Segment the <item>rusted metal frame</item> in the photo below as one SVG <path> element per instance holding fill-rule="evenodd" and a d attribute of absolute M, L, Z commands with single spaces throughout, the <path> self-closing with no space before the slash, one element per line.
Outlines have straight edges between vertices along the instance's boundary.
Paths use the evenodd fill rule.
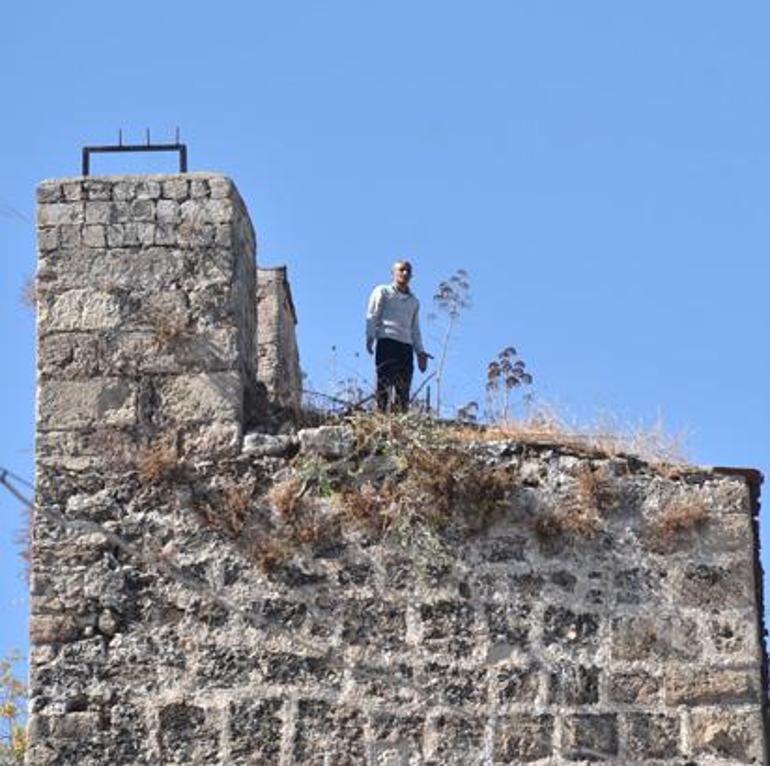
<path fill-rule="evenodd" d="M 82 152 L 82 176 L 90 176 L 90 155 L 96 153 L 154 152 L 177 152 L 179 156 L 179 173 L 187 173 L 187 145 L 182 143 L 158 144 L 152 144 L 148 142 L 147 144 L 125 144 L 83 147 Z"/>

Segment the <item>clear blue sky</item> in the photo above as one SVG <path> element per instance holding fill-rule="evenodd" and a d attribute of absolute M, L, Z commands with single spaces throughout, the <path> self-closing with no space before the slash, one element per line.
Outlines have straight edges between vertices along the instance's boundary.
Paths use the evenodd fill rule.
<path fill-rule="evenodd" d="M 114 142 L 121 127 L 127 140 L 143 140 L 145 126 L 160 141 L 179 125 L 190 148 L 191 170 L 219 170 L 235 178 L 258 231 L 261 264 L 288 264 L 299 320 L 301 361 L 315 389 L 329 390 L 331 377 L 369 368 L 363 353 L 363 308 L 371 286 L 387 279 L 390 261 L 404 255 L 415 262 L 414 289 L 426 305 L 439 280 L 463 266 L 471 275 L 474 305 L 463 321 L 448 363 L 447 400 L 456 404 L 482 396 L 486 363 L 505 345 L 516 345 L 535 377 L 538 394 L 585 422 L 608 410 L 624 422 L 652 422 L 661 411 L 672 431 L 688 430 L 690 457 L 705 464 L 751 466 L 770 472 L 767 333 L 770 221 L 770 5 L 753 0 L 735 3 L 712 0 L 446 2 L 271 2 L 169 3 L 6 2 L 0 32 L 0 87 L 4 105 L 0 128 L 0 236 L 5 276 L 0 283 L 3 363 L 0 463 L 30 478 L 33 472 L 34 320 L 18 299 L 25 278 L 35 270 L 34 187 L 42 178 L 78 175 L 80 146 Z M 0 492 L 0 652 L 25 647 L 27 600 L 13 537 L 22 517 L 14 500 Z M 94 173 L 174 170 L 173 158 L 94 158 Z"/>

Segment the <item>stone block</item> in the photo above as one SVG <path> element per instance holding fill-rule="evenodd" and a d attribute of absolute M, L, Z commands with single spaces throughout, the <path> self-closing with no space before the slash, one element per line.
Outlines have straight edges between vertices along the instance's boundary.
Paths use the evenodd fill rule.
<path fill-rule="evenodd" d="M 248 685 L 256 679 L 262 679 L 264 658 L 255 648 L 246 646 L 220 646 L 211 644 L 202 648 L 199 654 L 195 669 L 195 682 L 198 687 L 204 689 L 214 688 L 219 689 L 227 689 L 238 688 Z"/>
<path fill-rule="evenodd" d="M 468 766 L 472 764 L 480 764 L 484 755 L 485 723 L 483 718 L 470 715 L 450 714 L 440 714 L 431 720 L 429 726 L 429 737 L 434 755 L 438 763 L 454 766 Z"/>
<path fill-rule="evenodd" d="M 556 644 L 565 648 L 593 645 L 597 643 L 600 620 L 597 614 L 576 611 L 563 607 L 551 605 L 545 609 L 543 625 L 543 642 L 546 646 Z"/>
<path fill-rule="evenodd" d="M 58 237 L 58 228 L 39 228 L 37 232 L 37 239 L 38 247 L 41 252 L 46 252 L 54 250 L 59 246 Z"/>
<path fill-rule="evenodd" d="M 203 708 L 186 702 L 175 702 L 161 706 L 158 712 L 158 724 L 160 752 L 162 763 L 177 766 L 187 766 L 194 763 L 218 763 L 219 733 L 214 723 Z"/>
<path fill-rule="evenodd" d="M 754 536 L 751 516 L 747 514 L 732 514 L 711 514 L 701 534 L 702 544 L 712 551 L 717 552 L 743 552 L 750 551 L 754 544 Z"/>
<path fill-rule="evenodd" d="M 216 421 L 238 421 L 242 410 L 243 388 L 240 376 L 234 372 L 215 372 L 172 376 L 159 384 L 158 393 L 160 400 L 159 409 L 165 419 L 178 423 Z"/>
<path fill-rule="evenodd" d="M 406 630 L 405 607 L 378 599 L 347 600 L 342 607 L 342 642 L 355 646 L 376 647 L 380 650 L 394 650 L 400 648 L 405 640 Z"/>
<path fill-rule="evenodd" d="M 532 762 L 551 757 L 553 750 L 554 722 L 553 716 L 546 715 L 513 714 L 500 720 L 496 734 L 495 747 L 495 763 L 515 764 Z"/>
<path fill-rule="evenodd" d="M 518 667 L 510 666 L 501 668 L 495 671 L 494 677 L 495 697 L 499 705 L 534 703 L 538 696 L 540 685 L 540 674 L 537 666 Z"/>
<path fill-rule="evenodd" d="M 669 760 L 680 755 L 681 751 L 681 726 L 680 719 L 675 715 L 637 713 L 626 716 L 626 751 L 635 758 L 664 759 Z"/>
<path fill-rule="evenodd" d="M 264 433 L 252 432 L 244 436 L 243 447 L 243 452 L 259 456 L 282 457 L 297 449 L 299 443 L 292 436 L 286 435 L 273 435 Z"/>
<path fill-rule="evenodd" d="M 662 584 L 664 580 L 664 572 L 656 567 L 639 566 L 620 571 L 615 576 L 614 587 L 616 602 L 620 604 L 639 604 L 660 599 Z"/>
<path fill-rule="evenodd" d="M 732 763 L 746 763 L 759 764 L 763 761 L 762 736 L 763 725 L 760 709 L 751 710 L 713 710 L 693 712 L 690 718 L 690 742 L 693 753 L 699 756 L 710 756 L 723 759 Z"/>
<path fill-rule="evenodd" d="M 555 667 L 549 674 L 548 699 L 549 704 L 574 706 L 581 705 L 596 704 L 599 700 L 600 671 L 598 667 L 591 667 L 580 665 L 563 663 Z"/>
<path fill-rule="evenodd" d="M 665 678 L 665 700 L 667 705 L 727 705 L 743 703 L 755 703 L 759 701 L 759 690 L 758 677 L 754 674 L 744 671 L 698 666 L 685 665 L 680 667 L 672 667 L 667 670 Z"/>
<path fill-rule="evenodd" d="M 109 212 L 109 223 L 111 224 L 128 223 L 131 219 L 132 204 L 127 201 L 114 201 L 110 207 Z"/>
<path fill-rule="evenodd" d="M 325 701 L 301 699 L 298 702 L 292 763 L 322 766 L 328 763 L 337 766 L 359 766 L 366 763 L 366 753 L 364 741 L 364 717 L 359 711 L 340 704 L 334 705 Z"/>
<path fill-rule="evenodd" d="M 658 677 L 645 670 L 630 670 L 632 671 L 610 673 L 608 684 L 608 696 L 610 702 L 647 706 L 653 705 L 659 700 L 662 683 Z"/>
<path fill-rule="evenodd" d="M 210 193 L 208 181 L 202 178 L 193 178 L 190 180 L 189 195 L 190 197 L 197 200 L 208 197 Z"/>
<path fill-rule="evenodd" d="M 230 198 L 234 192 L 234 185 L 230 179 L 222 177 L 212 177 L 208 179 L 208 183 L 211 199 L 217 200 Z"/>
<path fill-rule="evenodd" d="M 241 763 L 248 764 L 257 763 L 267 766 L 277 766 L 280 758 L 281 736 L 283 722 L 281 701 L 274 699 L 246 699 L 229 704 L 229 734 L 231 763 Z"/>
<path fill-rule="evenodd" d="M 508 602 L 503 604 L 497 603 L 484 603 L 484 611 L 490 643 L 497 646 L 502 645 L 524 649 L 529 645 L 529 634 L 531 623 L 532 605 L 526 602 Z"/>
<path fill-rule="evenodd" d="M 199 423 L 179 429 L 181 447 L 180 451 L 182 456 L 186 458 L 204 458 L 223 457 L 238 454 L 241 449 L 241 429 L 240 422 L 214 422 L 212 423 Z"/>
<path fill-rule="evenodd" d="M 710 649 L 716 657 L 733 662 L 759 663 L 761 654 L 756 631 L 746 630 L 746 625 L 753 619 L 754 615 L 746 613 L 731 614 L 722 612 L 718 615 L 706 619 L 705 627 Z"/>
<path fill-rule="evenodd" d="M 83 252 L 69 252 L 42 257 L 38 276 L 39 280 L 54 284 L 57 290 L 76 288 L 80 290 L 85 283 L 93 290 L 113 293 L 119 291 L 131 292 L 144 298 L 151 293 L 164 295 L 173 287 L 181 284 L 189 272 L 189 263 L 184 253 L 166 248 L 150 247 L 136 253 L 122 248 L 108 250 L 96 249 Z"/>
<path fill-rule="evenodd" d="M 177 231 L 175 224 L 161 223 L 160 221 L 155 228 L 154 245 L 171 247 L 178 244 Z"/>
<path fill-rule="evenodd" d="M 569 716 L 565 717 L 563 724 L 562 741 L 563 752 L 566 757 L 573 760 L 606 760 L 616 757 L 618 753 L 618 737 L 617 716 L 613 714 L 587 714 Z"/>
<path fill-rule="evenodd" d="M 267 652 L 260 657 L 260 666 L 264 680 L 268 683 L 296 687 L 300 687 L 310 683 L 321 685 L 327 688 L 336 689 L 340 686 L 342 674 L 342 668 L 334 659 L 305 655 L 300 655 L 289 652 Z"/>
<path fill-rule="evenodd" d="M 135 190 L 135 198 L 138 200 L 155 200 L 159 198 L 161 193 L 161 185 L 158 180 L 144 178 L 136 181 Z"/>
<path fill-rule="evenodd" d="M 58 246 L 63 249 L 78 249 L 83 243 L 83 227 L 79 224 L 61 224 L 58 228 Z"/>
<path fill-rule="evenodd" d="M 690 563 L 675 575 L 674 594 L 675 601 L 680 605 L 710 609 L 717 603 L 721 609 L 738 608 L 746 608 L 752 605 L 754 597 L 754 578 L 753 571 L 745 558 L 728 564 L 708 564 Z"/>
<path fill-rule="evenodd" d="M 125 178 L 116 181 L 113 187 L 113 199 L 117 201 L 129 201 L 135 198 L 137 182 L 135 178 Z"/>
<path fill-rule="evenodd" d="M 40 387 L 38 398 L 38 429 L 42 431 L 86 428 L 98 426 L 127 426 L 135 423 L 137 415 L 137 397 L 135 387 L 128 381 L 112 378 L 102 378 L 82 381 L 49 381 Z"/>
<path fill-rule="evenodd" d="M 150 199 L 136 199 L 130 203 L 129 214 L 130 221 L 145 222 L 151 222 L 155 220 L 155 203 Z"/>
<path fill-rule="evenodd" d="M 458 706 L 474 706 L 485 704 L 488 696 L 487 687 L 487 672 L 482 668 L 470 669 L 447 665 L 440 662 L 427 662 L 419 676 L 419 686 L 427 698 L 429 706 L 441 705 Z"/>
<path fill-rule="evenodd" d="M 450 601 L 439 601 L 434 603 L 420 605 L 419 611 L 423 632 L 423 640 L 427 642 L 442 641 L 449 639 L 458 639 L 471 640 L 474 624 L 474 611 L 472 606 L 466 602 Z"/>
<path fill-rule="evenodd" d="M 56 181 L 44 181 L 37 186 L 36 195 L 37 202 L 41 204 L 59 202 L 62 198 L 62 191 L 61 184 Z"/>
<path fill-rule="evenodd" d="M 232 202 L 227 199 L 219 199 L 199 200 L 193 199 L 181 203 L 180 208 L 181 221 L 198 225 L 212 225 L 232 222 L 234 217 L 234 208 Z"/>
<path fill-rule="evenodd" d="M 86 289 L 74 289 L 51 296 L 45 303 L 41 303 L 39 319 L 42 330 L 47 332 L 66 331 L 109 330 L 119 325 L 122 318 L 122 310 L 119 298 L 112 293 Z"/>
<path fill-rule="evenodd" d="M 302 452 L 316 454 L 328 459 L 337 459 L 349 455 L 352 449 L 354 437 L 352 430 L 346 426 L 322 426 L 315 428 L 302 429 L 297 434 Z"/>
<path fill-rule="evenodd" d="M 41 336 L 38 346 L 37 366 L 41 381 L 51 378 L 60 379 L 90 378 L 99 374 L 99 347 L 98 338 L 95 333 L 64 332 Z"/>
<path fill-rule="evenodd" d="M 115 470 L 119 467 L 124 472 L 129 466 L 133 467 L 137 442 L 130 429 L 121 429 L 105 427 L 101 423 L 97 427 L 83 431 L 61 430 L 38 430 L 36 437 L 36 447 L 38 462 L 45 467 L 47 471 L 56 470 L 57 466 L 76 472 L 89 470 L 98 467 L 102 469 Z"/>
<path fill-rule="evenodd" d="M 50 226 L 59 226 L 65 224 L 83 224 L 85 220 L 84 204 L 79 202 L 68 203 L 66 202 L 56 202 L 58 203 L 40 204 L 38 207 L 37 221 L 39 226 L 43 227 Z"/>
<path fill-rule="evenodd" d="M 184 200 L 189 194 L 189 184 L 187 179 L 180 177 L 178 178 L 172 178 L 162 181 L 162 197 L 171 200 Z"/>
<path fill-rule="evenodd" d="M 371 720 L 372 754 L 375 764 L 386 764 L 391 763 L 395 765 L 418 763 L 422 761 L 423 750 L 422 745 L 424 733 L 425 720 L 422 715 L 415 715 L 387 713 L 373 713 Z"/>
<path fill-rule="evenodd" d="M 280 630 L 295 630 L 299 628 L 305 623 L 307 616 L 307 608 L 305 604 L 284 599 L 273 599 L 263 599 L 255 611 L 262 618 L 267 621 L 270 626 Z"/>
<path fill-rule="evenodd" d="M 83 227 L 82 236 L 82 241 L 84 246 L 90 248 L 104 248 L 106 245 L 106 227 L 99 225 L 87 225 Z"/>
<path fill-rule="evenodd" d="M 85 204 L 85 223 L 90 224 L 94 224 L 105 225 L 111 223 L 111 213 L 112 207 L 111 203 L 103 201 L 89 202 Z"/>
<path fill-rule="evenodd" d="M 80 632 L 76 622 L 71 615 L 59 615 L 33 614 L 30 618 L 30 640 L 35 644 L 53 644 L 64 643 L 76 640 Z"/>
<path fill-rule="evenodd" d="M 110 200 L 112 196 L 112 182 L 90 178 L 82 181 L 81 185 L 82 191 L 86 199 L 91 200 Z"/>
<path fill-rule="evenodd" d="M 39 715 L 32 715 L 29 722 L 30 736 L 37 739 L 44 738 L 50 738 L 54 740 L 75 740 L 89 737 L 100 728 L 99 714 L 95 712 L 78 711 L 67 714 Z"/>
<path fill-rule="evenodd" d="M 693 619 L 681 617 L 669 617 L 642 613 L 633 616 L 616 618 L 611 622 L 611 650 L 613 660 L 639 661 L 659 659 L 697 659 L 702 651 L 697 622 Z"/>
<path fill-rule="evenodd" d="M 416 696 L 417 688 L 414 669 L 405 663 L 396 663 L 389 666 L 359 664 L 354 667 L 351 675 L 357 692 L 375 700 L 397 705 L 402 705 L 414 702 Z"/>
<path fill-rule="evenodd" d="M 178 223 L 180 219 L 180 211 L 179 204 L 173 200 L 161 200 L 157 202 L 156 217 L 159 223 L 174 225 Z"/>
<path fill-rule="evenodd" d="M 145 248 L 154 245 L 155 241 L 155 233 L 156 227 L 154 223 L 150 222 L 131 222 L 123 224 L 122 237 L 122 244 L 126 247 L 141 247 Z"/>

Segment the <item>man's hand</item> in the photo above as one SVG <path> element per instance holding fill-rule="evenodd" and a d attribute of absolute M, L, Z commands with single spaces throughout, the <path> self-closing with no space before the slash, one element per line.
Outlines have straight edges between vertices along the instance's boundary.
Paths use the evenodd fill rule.
<path fill-rule="evenodd" d="M 428 360 L 432 356 L 425 352 L 417 353 L 418 367 L 420 372 L 424 373 L 427 368 Z"/>
<path fill-rule="evenodd" d="M 373 354 L 374 350 L 374 341 L 369 339 L 367 339 L 366 344 L 366 349 L 369 354 Z"/>

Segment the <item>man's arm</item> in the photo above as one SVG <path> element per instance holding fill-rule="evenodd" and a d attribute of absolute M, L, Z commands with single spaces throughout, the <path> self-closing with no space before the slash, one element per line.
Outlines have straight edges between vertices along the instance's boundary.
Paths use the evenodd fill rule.
<path fill-rule="evenodd" d="M 424 350 L 419 321 L 419 301 L 417 303 L 412 321 L 411 336 L 412 334 L 412 344 L 417 356 L 419 372 L 426 372 L 428 360 L 431 356 Z"/>
<path fill-rule="evenodd" d="M 419 302 L 416 302 L 416 305 L 412 319 L 411 334 L 413 348 L 418 355 L 426 353 L 423 344 L 419 320 Z"/>
<path fill-rule="evenodd" d="M 373 353 L 374 343 L 376 339 L 377 328 L 379 324 L 382 310 L 383 300 L 383 292 L 381 287 L 376 287 L 371 293 L 368 304 L 366 318 L 366 347 L 369 354 Z"/>

